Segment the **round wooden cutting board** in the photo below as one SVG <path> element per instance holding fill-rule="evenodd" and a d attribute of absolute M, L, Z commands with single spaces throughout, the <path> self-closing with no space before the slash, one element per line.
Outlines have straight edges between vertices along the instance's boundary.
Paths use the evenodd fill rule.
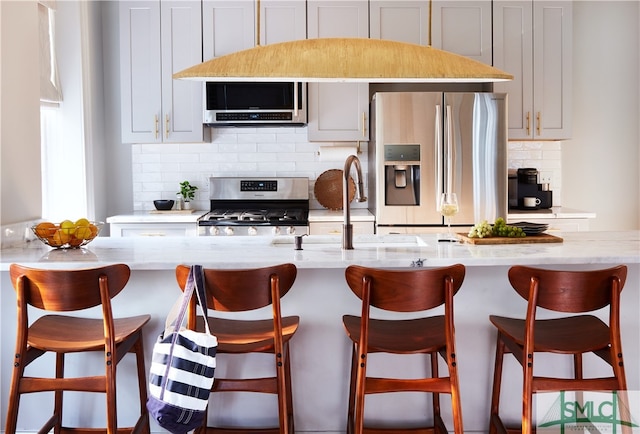
<path fill-rule="evenodd" d="M 314 186 L 314 194 L 319 203 L 326 208 L 332 210 L 343 210 L 343 170 L 337 169 L 331 169 L 322 173 L 317 179 Z M 349 178 L 349 202 L 354 200 L 356 189 L 355 182 L 351 176 Z"/>

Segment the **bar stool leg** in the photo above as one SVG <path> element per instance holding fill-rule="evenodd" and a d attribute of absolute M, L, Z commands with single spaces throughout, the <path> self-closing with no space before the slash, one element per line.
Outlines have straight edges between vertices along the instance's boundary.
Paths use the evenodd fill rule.
<path fill-rule="evenodd" d="M 64 391 L 59 390 L 54 393 L 54 414 L 57 418 L 55 422 L 54 429 L 54 434 L 61 434 L 62 424 L 62 419 L 63 399 Z M 56 353 L 56 378 L 64 378 L 64 371 L 65 353 Z"/>
<path fill-rule="evenodd" d="M 346 430 L 347 434 L 353 434 L 355 429 L 354 425 L 355 411 L 355 382 L 357 370 L 357 353 L 356 344 L 352 344 L 351 370 L 349 382 L 349 397 L 348 406 L 347 425 Z"/>
<path fill-rule="evenodd" d="M 438 378 L 438 353 L 430 353 L 431 369 L 431 378 Z M 440 417 L 440 408 L 439 393 L 432 393 L 432 403 L 434 419 L 436 416 Z"/>
<path fill-rule="evenodd" d="M 457 434 L 464 434 L 463 430 L 462 409 L 461 399 L 457 371 L 457 363 L 453 360 L 449 362 L 449 373 L 451 384 L 452 394 L 451 392 L 452 408 L 452 415 L 454 426 L 454 432 Z"/>
<path fill-rule="evenodd" d="M 493 385 L 490 415 L 490 425 L 489 434 L 497 434 L 497 426 L 499 422 L 499 407 L 501 388 L 501 382 L 503 362 L 505 346 L 499 333 L 497 337 L 494 371 Z"/>

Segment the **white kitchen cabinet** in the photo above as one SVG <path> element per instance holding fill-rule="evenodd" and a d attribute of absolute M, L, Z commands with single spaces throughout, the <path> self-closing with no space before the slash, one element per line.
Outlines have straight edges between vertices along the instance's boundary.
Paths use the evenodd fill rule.
<path fill-rule="evenodd" d="M 310 235 L 342 235 L 343 223 L 335 222 L 310 222 L 309 227 Z M 374 222 L 352 222 L 353 231 L 354 235 L 360 235 L 375 234 L 375 227 Z"/>
<path fill-rule="evenodd" d="M 174 73 L 202 62 L 201 1 L 124 1 L 120 3 L 120 37 L 122 129 L 122 141 L 127 143 L 202 142 L 204 129 L 202 122 L 202 83 L 190 81 L 172 79 Z"/>
<path fill-rule="evenodd" d="M 572 6 L 570 1 L 510 1 L 494 0 L 493 5 L 493 20 L 494 66 L 514 75 L 514 81 L 494 84 L 494 90 L 498 92 L 507 92 L 509 96 L 509 139 L 559 140 L 571 138 L 572 60 Z"/>
<path fill-rule="evenodd" d="M 178 236 L 198 236 L 198 227 L 197 223 L 110 223 L 110 237 L 155 237 Z"/>
<path fill-rule="evenodd" d="M 203 38 L 203 61 L 208 60 L 238 51 L 254 47 L 256 43 L 256 25 L 255 0 L 202 0 L 203 17 L 201 26 Z"/>
<path fill-rule="evenodd" d="M 432 4 L 431 45 L 435 48 L 451 52 L 491 65 L 492 61 L 492 0 L 448 1 L 441 1 L 435 0 Z"/>
<path fill-rule="evenodd" d="M 429 45 L 430 22 L 429 2 L 422 0 L 371 0 L 369 5 L 370 11 L 370 38 L 398 41 L 420 45 Z"/>
<path fill-rule="evenodd" d="M 306 2 L 303 0 L 260 0 L 260 44 L 265 45 L 282 42 L 306 39 L 307 20 L 306 13 Z"/>
<path fill-rule="evenodd" d="M 308 124 L 308 137 L 310 141 L 356 141 L 369 139 L 369 86 L 365 83 L 309 83 L 308 88 L 309 119 Z M 307 0 L 307 38 L 321 38 L 338 37 L 369 38 L 369 5 L 367 0 Z"/>
<path fill-rule="evenodd" d="M 344 221 L 344 215 L 342 210 L 309 210 L 309 229 L 310 235 L 341 235 Z M 352 208 L 350 214 L 350 221 L 353 227 L 354 234 L 375 234 L 375 217 L 367 209 L 359 208 Z"/>
<path fill-rule="evenodd" d="M 110 237 L 148 237 L 171 236 L 198 236 L 198 219 L 207 211 L 179 212 L 168 211 L 166 212 L 145 212 L 110 216 L 106 220 L 109 225 L 110 233 Z"/>
<path fill-rule="evenodd" d="M 306 4 L 304 0 L 261 0 L 259 15 L 259 38 L 256 37 L 258 28 L 256 13 L 257 2 L 253 0 L 203 0 L 203 56 L 205 61 L 228 54 L 246 49 L 252 48 L 257 45 L 264 45 L 306 38 Z"/>

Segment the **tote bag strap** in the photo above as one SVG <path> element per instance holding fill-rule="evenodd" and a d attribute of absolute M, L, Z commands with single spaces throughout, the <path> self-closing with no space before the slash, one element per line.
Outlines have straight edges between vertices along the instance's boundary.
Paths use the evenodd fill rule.
<path fill-rule="evenodd" d="M 203 267 L 200 265 L 194 265 L 191 269 L 191 273 L 189 274 L 194 274 L 195 286 L 195 290 L 198 302 L 201 307 L 203 315 L 205 328 L 207 334 L 211 336 L 208 320 L 208 309 L 206 299 L 206 289 L 204 280 L 204 276 Z"/>
<path fill-rule="evenodd" d="M 208 322 L 207 305 L 206 301 L 203 266 L 199 265 L 191 265 L 185 288 L 181 296 L 175 303 L 167 317 L 165 325 L 165 336 L 171 333 L 177 333 L 184 325 L 188 304 L 195 291 L 198 303 L 201 307 L 203 314 L 206 334 L 211 334 Z"/>

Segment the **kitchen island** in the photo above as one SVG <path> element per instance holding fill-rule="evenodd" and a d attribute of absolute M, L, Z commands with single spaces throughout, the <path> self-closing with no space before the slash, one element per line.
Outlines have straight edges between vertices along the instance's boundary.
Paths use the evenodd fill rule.
<path fill-rule="evenodd" d="M 208 267 L 235 268 L 256 267 L 291 261 L 298 267 L 298 277 L 291 291 L 283 300 L 283 313 L 301 315 L 301 327 L 291 343 L 296 432 L 344 433 L 346 420 L 350 347 L 341 322 L 342 314 L 359 314 L 359 301 L 344 283 L 344 269 L 351 264 L 379 267 L 439 266 L 460 263 L 468 267 L 465 281 L 455 300 L 456 332 L 465 432 L 487 432 L 495 334 L 488 320 L 490 314 L 523 316 L 526 304 L 511 288 L 507 279 L 507 268 L 515 264 L 567 269 L 589 269 L 627 263 L 630 273 L 622 296 L 622 330 L 629 389 L 640 390 L 640 319 L 640 231 L 622 232 L 579 232 L 558 234 L 565 242 L 549 244 L 481 245 L 439 242 L 438 235 L 355 236 L 354 250 L 342 251 L 339 236 L 308 236 L 303 238 L 303 250 L 294 250 L 293 237 L 222 237 L 98 238 L 84 249 L 64 251 L 53 250 L 36 241 L 21 247 L 3 249 L 1 267 L 1 295 L 2 355 L 12 354 L 15 334 L 15 296 L 6 270 L 14 262 L 37 267 L 76 268 L 118 262 L 127 263 L 133 270 L 129 285 L 113 302 L 118 316 L 147 312 L 153 315 L 144 335 L 148 366 L 154 340 L 162 328 L 166 315 L 179 294 L 174 275 L 175 265 L 198 263 Z M 409 422 L 418 420 L 428 402 L 406 392 L 400 400 L 372 396 L 367 414 Z M 275 403 L 269 399 L 227 395 L 224 402 L 212 400 L 211 413 L 236 421 L 242 409 L 230 405 L 240 400 L 259 413 L 262 420 L 275 421 Z M 41 410 L 52 402 L 49 397 L 28 396 L 23 400 L 19 426 L 20 431 L 33 431 L 47 415 Z M 80 420 L 101 424 L 103 397 L 77 397 L 69 393 L 78 412 L 66 411 L 70 423 Z M 505 421 L 517 420 L 520 410 L 520 388 L 516 363 L 506 363 L 504 373 L 514 378 L 512 389 L 504 391 Z M 370 369 L 383 376 L 386 369 L 402 370 L 409 376 L 421 372 L 421 358 L 408 356 L 408 361 L 390 363 L 388 356 L 370 359 Z M 572 367 L 569 360 L 541 356 L 537 359 L 539 368 L 569 375 Z M 122 391 L 118 402 L 122 424 L 132 420 L 136 396 Z M 5 361 L 0 368 L 1 403 L 7 402 L 11 365 Z M 589 358 L 586 364 L 586 372 L 589 376 L 606 370 L 598 360 Z M 133 376 L 132 364 L 124 361 L 120 370 L 122 386 Z M 232 369 L 259 375 L 253 363 L 235 363 Z M 450 427 L 449 400 L 442 398 L 444 421 Z M 85 365 L 69 361 L 69 371 L 83 370 Z M 7 406 L 3 403 L 2 416 L 3 425 Z M 161 431 L 157 425 L 152 425 L 152 431 Z M 221 362 L 218 368 L 222 372 L 226 368 Z"/>

